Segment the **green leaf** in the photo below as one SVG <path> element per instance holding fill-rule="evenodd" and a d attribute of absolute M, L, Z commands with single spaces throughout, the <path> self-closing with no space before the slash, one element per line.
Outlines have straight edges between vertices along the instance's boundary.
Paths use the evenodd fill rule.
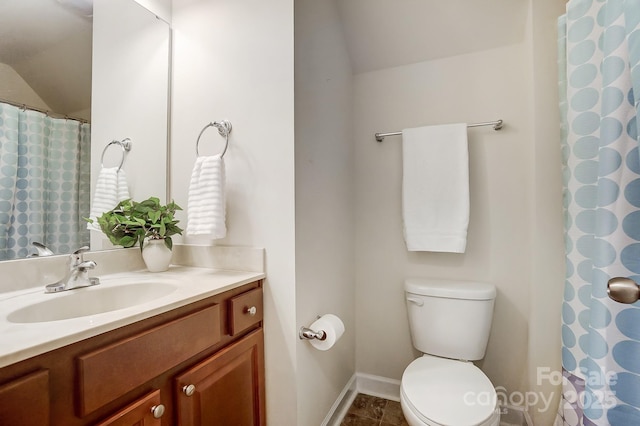
<path fill-rule="evenodd" d="M 149 218 L 152 222 L 153 223 L 157 223 L 161 216 L 162 212 L 158 211 L 153 211 L 149 213 Z"/>
<path fill-rule="evenodd" d="M 120 245 L 121 245 L 126 248 L 133 247 L 131 246 L 135 245 L 137 238 L 135 238 L 131 236 L 125 236 L 120 239 Z"/>

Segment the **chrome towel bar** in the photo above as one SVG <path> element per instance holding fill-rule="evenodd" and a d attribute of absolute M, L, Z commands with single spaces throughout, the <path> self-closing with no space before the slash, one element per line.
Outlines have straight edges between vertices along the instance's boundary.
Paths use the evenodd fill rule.
<path fill-rule="evenodd" d="M 503 120 L 499 118 L 499 120 L 487 122 L 468 124 L 467 126 L 468 128 L 475 127 L 489 126 L 493 126 L 493 129 L 497 131 L 503 129 Z M 390 136 L 394 136 L 401 135 L 402 133 L 401 131 L 399 132 L 375 133 L 375 137 L 376 141 L 381 142 L 383 141 L 385 137 Z"/>

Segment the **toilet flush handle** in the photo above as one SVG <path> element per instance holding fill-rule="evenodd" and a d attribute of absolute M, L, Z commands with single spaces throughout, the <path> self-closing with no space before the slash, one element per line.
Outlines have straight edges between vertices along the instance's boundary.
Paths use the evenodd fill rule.
<path fill-rule="evenodd" d="M 407 301 L 415 304 L 418 306 L 422 306 L 424 305 L 424 301 L 422 299 L 418 298 L 410 297 L 410 296 L 406 298 Z"/>

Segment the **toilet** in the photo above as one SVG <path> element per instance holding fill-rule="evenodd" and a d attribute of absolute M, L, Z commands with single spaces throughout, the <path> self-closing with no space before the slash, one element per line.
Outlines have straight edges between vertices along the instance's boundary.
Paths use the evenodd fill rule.
<path fill-rule="evenodd" d="M 403 413 L 410 426 L 499 426 L 500 414 L 494 386 L 482 371 L 470 361 L 484 358 L 491 326 L 496 290 L 492 284 L 478 282 L 419 279 L 406 279 L 405 292 L 412 343 L 423 355 L 411 363 L 404 371 L 401 382 L 401 405 Z"/>

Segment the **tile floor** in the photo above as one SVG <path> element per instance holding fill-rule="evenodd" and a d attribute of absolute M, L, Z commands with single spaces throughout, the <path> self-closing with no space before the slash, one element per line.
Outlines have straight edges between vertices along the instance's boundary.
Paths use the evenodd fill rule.
<path fill-rule="evenodd" d="M 404 418 L 399 402 L 392 401 L 381 398 L 363 394 L 358 394 L 340 425 L 343 426 L 409 426 Z"/>

